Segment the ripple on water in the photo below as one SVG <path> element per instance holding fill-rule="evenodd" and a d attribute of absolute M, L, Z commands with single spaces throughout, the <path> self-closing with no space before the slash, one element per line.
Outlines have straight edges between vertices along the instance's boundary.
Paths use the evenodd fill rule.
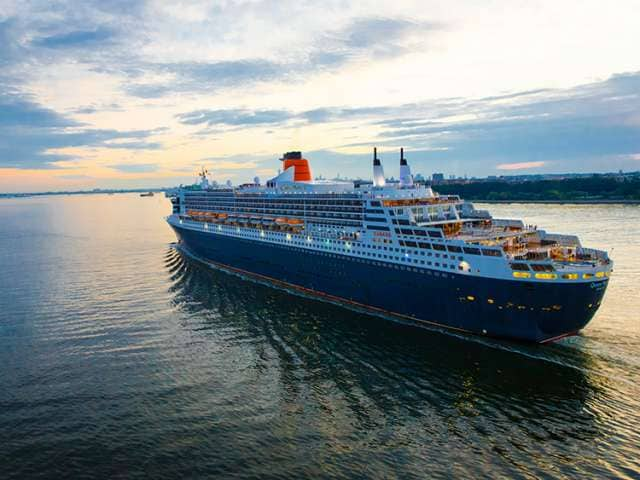
<path fill-rule="evenodd" d="M 19 211 L 0 203 L 0 224 L 13 233 L 0 237 L 0 256 L 10 248 L 0 271 L 0 361 L 3 366 L 0 393 L 0 465 L 6 478 L 74 476 L 168 478 L 191 476 L 256 477 L 424 478 L 429 477 L 638 477 L 639 374 L 637 316 L 640 305 L 634 277 L 639 271 L 624 258 L 637 258 L 640 214 L 630 209 L 622 217 L 601 211 L 570 211 L 588 225 L 581 233 L 579 221 L 569 225 L 559 206 L 529 209 L 532 223 L 580 233 L 588 243 L 602 248 L 610 238 L 603 229 L 593 230 L 592 219 L 637 220 L 617 227 L 625 234 L 614 240 L 617 268 L 601 311 L 581 337 L 543 348 L 417 329 L 296 296 L 208 268 L 167 245 L 175 239 L 161 219 L 169 206 L 164 199 L 114 195 L 28 200 Z M 526 206 L 503 206 L 504 216 L 526 216 Z M 97 223 L 95 211 L 105 212 Z"/>

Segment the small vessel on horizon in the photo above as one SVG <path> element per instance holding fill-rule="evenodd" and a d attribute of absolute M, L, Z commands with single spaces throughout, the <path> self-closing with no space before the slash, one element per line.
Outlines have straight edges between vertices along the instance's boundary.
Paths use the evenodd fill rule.
<path fill-rule="evenodd" d="M 600 305 L 614 264 L 605 251 L 583 247 L 577 236 L 551 233 L 517 219 L 497 219 L 455 195 L 440 195 L 426 185 L 415 183 L 402 148 L 400 152 L 400 181 L 386 181 L 381 162 L 374 148 L 372 182 L 312 180 L 310 165 L 300 152 L 286 152 L 282 158 L 283 171 L 263 185 L 259 180 L 236 187 L 209 182 L 205 169 L 200 174 L 200 183 L 170 191 L 174 211 L 167 218 L 183 249 L 211 265 L 321 299 L 422 325 L 434 326 L 480 335 L 543 343 L 576 334 L 587 325 Z"/>
<path fill-rule="evenodd" d="M 143 193 L 140 194 L 140 197 L 153 197 L 154 195 L 154 193 L 150 191 L 149 192 Z"/>

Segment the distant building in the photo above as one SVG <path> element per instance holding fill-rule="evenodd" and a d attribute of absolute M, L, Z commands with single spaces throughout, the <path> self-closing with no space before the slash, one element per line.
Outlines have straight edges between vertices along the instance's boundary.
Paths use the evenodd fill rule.
<path fill-rule="evenodd" d="M 435 184 L 442 183 L 444 180 L 444 174 L 442 173 L 433 173 L 432 176 L 432 183 Z"/>

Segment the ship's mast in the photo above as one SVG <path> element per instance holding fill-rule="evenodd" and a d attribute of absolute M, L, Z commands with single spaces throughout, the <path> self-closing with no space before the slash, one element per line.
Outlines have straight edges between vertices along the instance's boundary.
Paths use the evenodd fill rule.
<path fill-rule="evenodd" d="M 209 182 L 207 176 L 209 172 L 206 170 L 204 166 L 201 169 L 201 171 L 198 176 L 200 177 L 200 185 L 202 189 L 207 189 L 209 186 Z"/>

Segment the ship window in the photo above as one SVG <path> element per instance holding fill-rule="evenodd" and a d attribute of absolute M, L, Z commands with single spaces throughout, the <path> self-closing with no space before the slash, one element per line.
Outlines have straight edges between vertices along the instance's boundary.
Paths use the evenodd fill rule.
<path fill-rule="evenodd" d="M 379 201 L 371 201 L 370 204 L 373 207 L 380 207 L 381 205 Z"/>
<path fill-rule="evenodd" d="M 442 238 L 442 232 L 438 231 L 429 231 L 429 236 L 437 238 Z"/>
<path fill-rule="evenodd" d="M 446 248 L 451 252 L 456 252 L 460 253 L 462 252 L 462 248 L 458 246 L 454 246 L 450 245 Z"/>
<path fill-rule="evenodd" d="M 528 271 L 529 269 L 527 265 L 528 264 L 518 263 L 511 263 L 511 269 L 517 271 Z"/>
<path fill-rule="evenodd" d="M 441 244 L 434 244 L 436 243 L 432 244 L 432 248 L 435 250 L 444 251 L 446 250 L 445 246 Z"/>
<path fill-rule="evenodd" d="M 401 229 L 402 234 L 409 235 L 413 235 L 413 231 L 410 229 Z"/>
<path fill-rule="evenodd" d="M 367 229 L 369 230 L 388 231 L 389 231 L 389 228 L 384 226 L 371 225 L 367 225 Z"/>
<path fill-rule="evenodd" d="M 486 256 L 501 257 L 501 253 L 499 250 L 487 249 L 482 249 L 482 254 Z"/>
<path fill-rule="evenodd" d="M 416 242 L 412 241 L 406 241 L 405 244 L 408 247 L 412 247 L 416 248 L 417 246 Z"/>
<path fill-rule="evenodd" d="M 531 264 L 531 269 L 536 272 L 553 272 L 554 270 L 553 266 L 552 265 L 544 264 Z"/>
<path fill-rule="evenodd" d="M 468 247 L 464 247 L 463 249 L 466 254 L 480 255 L 480 249 L 478 248 Z"/>

